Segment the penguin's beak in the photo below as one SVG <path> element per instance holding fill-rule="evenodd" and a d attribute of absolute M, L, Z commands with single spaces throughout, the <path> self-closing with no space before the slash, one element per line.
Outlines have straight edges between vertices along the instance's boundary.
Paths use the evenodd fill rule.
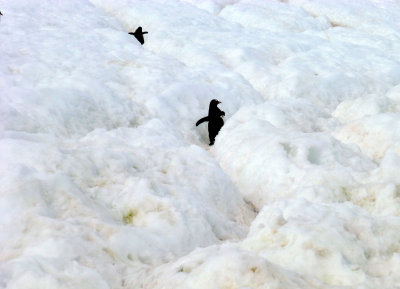
<path fill-rule="evenodd" d="M 221 101 L 218 101 L 218 103 L 221 103 Z"/>

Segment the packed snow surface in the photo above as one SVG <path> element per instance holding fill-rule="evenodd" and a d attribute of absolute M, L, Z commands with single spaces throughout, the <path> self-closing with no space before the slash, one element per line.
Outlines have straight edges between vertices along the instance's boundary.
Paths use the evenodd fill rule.
<path fill-rule="evenodd" d="M 0 52 L 0 289 L 116 289 L 120 288 L 223 289 L 233 288 L 304 289 L 389 289 L 400 288 L 400 2 L 386 0 L 288 0 L 284 1 L 264 0 L 67 0 L 14 0 L 1 2 Z M 218 106 L 226 113 L 225 124 L 212 147 L 208 146 L 207 125 L 194 126 L 197 120 L 207 115 L 209 101 L 215 98 L 223 102 Z M 148 32 L 143 46 L 129 33 L 139 26 Z"/>

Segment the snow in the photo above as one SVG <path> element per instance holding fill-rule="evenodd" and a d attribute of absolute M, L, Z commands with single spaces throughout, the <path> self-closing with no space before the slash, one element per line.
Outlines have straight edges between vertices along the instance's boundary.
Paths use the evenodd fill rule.
<path fill-rule="evenodd" d="M 400 280 L 400 112 L 400 5 L 397 1 L 247 0 L 114 0 L 87 0 L 53 1 L 14 0 L 1 2 L 0 49 L 0 288 L 14 289 L 125 288 L 357 288 L 398 288 Z M 225 123 L 213 147 L 208 147 L 207 125 L 195 126 L 196 121 L 207 114 L 209 102 L 215 98 L 220 100 Z M 147 32 L 143 46 L 128 33 L 139 26 Z"/>

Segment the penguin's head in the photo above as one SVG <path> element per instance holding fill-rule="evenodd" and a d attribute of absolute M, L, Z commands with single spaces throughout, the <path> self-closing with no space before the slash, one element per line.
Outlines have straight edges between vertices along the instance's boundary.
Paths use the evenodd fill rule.
<path fill-rule="evenodd" d="M 217 104 L 222 103 L 216 99 L 214 99 L 210 102 L 210 106 L 211 104 L 215 105 L 219 105 Z"/>

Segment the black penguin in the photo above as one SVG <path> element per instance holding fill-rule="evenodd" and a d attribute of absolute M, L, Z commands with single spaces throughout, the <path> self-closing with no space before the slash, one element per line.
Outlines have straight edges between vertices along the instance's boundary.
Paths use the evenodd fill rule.
<path fill-rule="evenodd" d="M 210 103 L 208 116 L 201 119 L 197 121 L 196 126 L 197 126 L 203 122 L 208 121 L 208 129 L 210 142 L 210 146 L 214 144 L 216 135 L 217 135 L 224 124 L 224 122 L 221 116 L 225 116 L 225 112 L 219 109 L 217 106 L 221 102 L 215 99 L 213 99 Z"/>
<path fill-rule="evenodd" d="M 2 12 L 0 10 L 0 16 L 3 16 Z"/>
<path fill-rule="evenodd" d="M 127 34 L 133 35 L 143 46 L 144 42 L 144 38 L 143 35 L 146 34 L 148 34 L 148 32 L 142 32 L 142 27 L 139 26 L 136 30 L 135 32 L 130 32 Z"/>

